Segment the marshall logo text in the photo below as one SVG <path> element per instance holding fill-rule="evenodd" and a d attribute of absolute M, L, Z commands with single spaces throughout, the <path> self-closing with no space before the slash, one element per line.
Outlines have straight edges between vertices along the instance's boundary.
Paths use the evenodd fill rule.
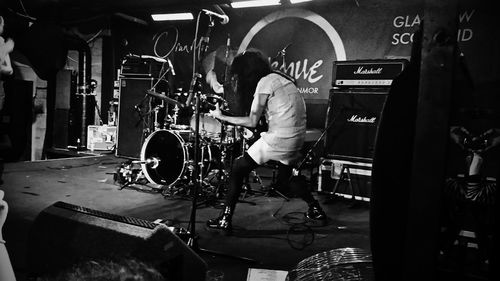
<path fill-rule="evenodd" d="M 383 68 L 381 67 L 380 67 L 376 69 L 372 68 L 368 69 L 366 69 L 362 66 L 360 66 L 355 72 L 354 70 L 354 74 L 366 75 L 375 74 L 379 75 L 383 73 L 382 72 Z"/>
<path fill-rule="evenodd" d="M 358 123 L 363 123 L 374 124 L 376 121 L 376 117 L 366 118 L 368 117 L 360 117 L 357 115 L 352 115 L 351 117 L 347 119 L 347 122 Z"/>

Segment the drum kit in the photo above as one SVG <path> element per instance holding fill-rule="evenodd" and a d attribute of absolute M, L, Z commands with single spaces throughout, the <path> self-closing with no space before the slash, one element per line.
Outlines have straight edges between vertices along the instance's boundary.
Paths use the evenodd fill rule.
<path fill-rule="evenodd" d="M 193 182 L 193 174 L 201 184 L 202 190 L 221 194 L 221 188 L 227 178 L 227 171 L 231 164 L 234 157 L 240 152 L 241 142 L 244 138 L 243 129 L 220 121 L 206 114 L 210 108 L 215 108 L 216 101 L 224 107 L 228 105 L 223 98 L 218 96 L 199 94 L 201 103 L 198 121 L 198 145 L 195 144 L 196 130 L 196 112 L 184 122 L 190 124 L 179 124 L 178 110 L 187 106 L 178 100 L 148 89 L 145 95 L 164 101 L 171 106 L 161 106 L 165 111 L 165 122 L 159 122 L 158 110 L 151 110 L 154 127 L 144 141 L 141 148 L 139 161 L 132 161 L 132 164 L 140 164 L 141 169 L 136 169 L 138 174 L 123 181 L 126 185 L 147 182 L 157 186 L 164 195 L 171 194 L 182 195 L 182 193 L 189 195 L 190 190 L 189 186 Z M 199 159 L 196 164 L 194 156 L 196 152 Z M 196 165 L 198 165 L 198 173 L 194 174 Z M 170 107 L 172 115 L 168 113 Z M 132 174 L 128 169 L 127 174 Z"/>

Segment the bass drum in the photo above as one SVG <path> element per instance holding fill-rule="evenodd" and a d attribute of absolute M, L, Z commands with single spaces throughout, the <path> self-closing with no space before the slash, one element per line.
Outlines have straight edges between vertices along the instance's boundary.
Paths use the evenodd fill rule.
<path fill-rule="evenodd" d="M 194 144 L 191 140 L 192 134 L 189 130 L 185 131 L 157 130 L 147 137 L 141 149 L 141 168 L 146 178 L 152 183 L 163 185 L 171 186 L 182 180 L 190 177 L 189 166 L 194 164 L 193 158 L 194 156 Z M 200 156 L 203 160 L 202 176 L 205 177 L 212 167 L 212 150 L 208 144 L 202 142 L 200 146 Z"/>

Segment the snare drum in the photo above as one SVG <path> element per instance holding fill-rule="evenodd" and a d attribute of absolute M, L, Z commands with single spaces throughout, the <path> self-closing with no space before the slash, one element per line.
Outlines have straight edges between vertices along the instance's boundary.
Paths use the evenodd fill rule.
<path fill-rule="evenodd" d="M 141 149 L 141 167 L 145 176 L 150 182 L 161 185 L 171 186 L 184 179 L 189 179 L 190 175 L 189 165 L 194 165 L 194 145 L 192 139 L 193 137 L 190 131 L 157 130 L 147 137 Z M 212 168 L 216 155 L 211 155 L 219 150 L 212 149 L 210 145 L 205 142 L 201 142 L 199 146 L 199 154 L 203 164 L 201 172 L 204 178 Z"/>

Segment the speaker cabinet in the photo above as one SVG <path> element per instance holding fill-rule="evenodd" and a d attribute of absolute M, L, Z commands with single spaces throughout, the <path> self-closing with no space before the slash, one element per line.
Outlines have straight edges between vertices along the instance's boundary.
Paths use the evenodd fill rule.
<path fill-rule="evenodd" d="M 57 202 L 42 211 L 35 220 L 29 234 L 27 263 L 31 275 L 36 276 L 52 275 L 78 262 L 95 259 L 100 260 L 133 257 L 151 264 L 156 268 L 169 280 L 204 280 L 207 265 L 201 258 L 178 237 L 165 226 L 136 218 L 120 216 L 62 202 Z"/>
<path fill-rule="evenodd" d="M 328 129 L 325 142 L 326 157 L 343 156 L 360 160 L 371 160 L 373 156 L 376 134 L 383 107 L 387 97 L 387 91 L 349 91 L 331 90 L 330 95 L 329 106 L 325 128 Z"/>
<path fill-rule="evenodd" d="M 81 142 L 81 129 L 82 109 L 80 104 L 76 102 L 77 79 L 77 74 L 71 70 L 64 69 L 57 72 L 55 90 L 55 101 L 53 129 L 53 139 L 52 144 L 54 148 L 60 148 L 65 149 L 69 146 L 77 146 L 79 138 Z"/>
<path fill-rule="evenodd" d="M 116 155 L 120 157 L 132 158 L 136 159 L 140 158 L 140 153 L 143 142 L 147 136 L 150 128 L 145 124 L 148 124 L 150 117 L 148 113 L 150 108 L 149 100 L 146 96 L 146 91 L 152 88 L 154 79 L 150 78 L 120 78 L 120 92 L 118 110 L 118 119 L 117 144 Z"/>
<path fill-rule="evenodd" d="M 5 103 L 2 114 L 0 116 L 3 120 L 0 120 L 0 129 L 4 130 L 5 129 L 10 139 L 10 147 L 4 151 L 2 151 L 2 157 L 9 161 L 25 161 L 31 159 L 31 136 L 33 117 L 33 82 L 30 81 L 12 79 L 4 82 L 5 98 Z M 0 137 L 4 132 L 0 131 Z"/>

